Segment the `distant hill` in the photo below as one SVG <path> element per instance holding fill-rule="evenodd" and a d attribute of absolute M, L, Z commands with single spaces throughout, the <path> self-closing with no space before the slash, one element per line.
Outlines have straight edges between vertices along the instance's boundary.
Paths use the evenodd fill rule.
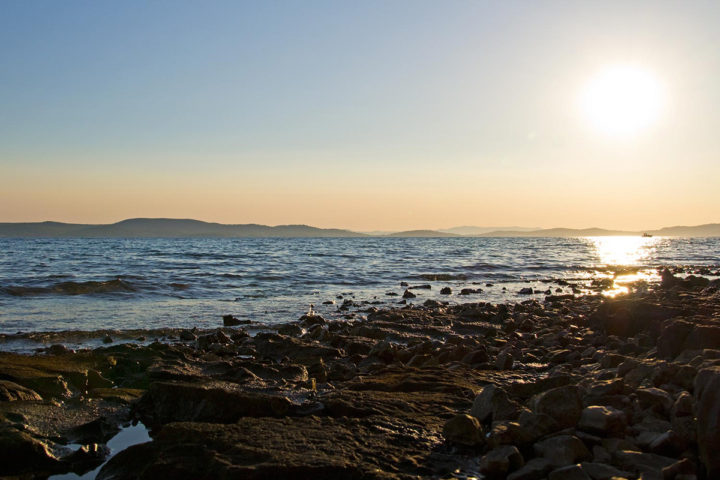
<path fill-rule="evenodd" d="M 235 237 L 364 237 L 365 235 L 341 229 L 323 229 L 302 225 L 293 225 L 269 226 L 253 224 L 229 225 L 185 219 L 148 219 L 138 218 L 105 225 L 87 225 L 52 222 L 26 223 L 0 223 L 0 237 L 74 237 L 97 238 L 142 238 L 163 237 L 167 238 L 208 237 L 230 238 Z"/>
<path fill-rule="evenodd" d="M 526 231 L 502 230 L 494 231 L 476 236 L 489 237 L 574 237 L 597 236 L 637 236 L 647 233 L 654 236 L 704 237 L 720 237 L 720 224 L 715 223 L 696 226 L 684 226 L 666 227 L 658 230 L 636 231 L 611 230 L 596 228 L 579 229 L 557 228 Z"/>
<path fill-rule="evenodd" d="M 660 236 L 675 236 L 698 237 L 720 237 L 720 223 L 714 223 L 712 224 L 707 224 L 695 226 L 680 226 L 666 227 L 658 230 L 648 231 L 649 234 Z"/>
<path fill-rule="evenodd" d="M 456 234 L 438 231 L 432 230 L 413 230 L 409 231 L 405 231 L 392 233 L 385 236 L 394 237 L 457 237 L 462 236 Z"/>
<path fill-rule="evenodd" d="M 468 226 L 459 226 L 445 229 L 440 229 L 437 231 L 460 235 L 469 236 L 479 235 L 495 231 L 514 231 L 518 232 L 538 230 L 537 226 L 532 228 L 515 226 L 505 227 L 490 227 Z"/>
<path fill-rule="evenodd" d="M 0 237 L 58 237 L 103 238 L 150 238 L 155 237 L 178 238 L 188 238 L 297 237 L 363 237 L 376 236 L 399 237 L 459 237 L 463 236 L 486 237 L 573 237 L 596 236 L 638 236 L 646 233 L 656 236 L 708 237 L 720 237 L 720 223 L 707 224 L 695 226 L 677 226 L 645 231 L 628 231 L 593 228 L 579 229 L 559 228 L 526 230 L 510 228 L 482 233 L 461 235 L 453 232 L 430 230 L 414 230 L 391 233 L 385 232 L 374 232 L 367 234 L 340 229 L 325 229 L 302 225 L 290 225 L 270 226 L 254 224 L 229 225 L 188 219 L 159 219 L 137 218 L 104 225 L 73 224 L 56 222 L 16 223 L 0 223 Z M 476 231 L 485 227 L 455 227 L 451 230 Z"/>

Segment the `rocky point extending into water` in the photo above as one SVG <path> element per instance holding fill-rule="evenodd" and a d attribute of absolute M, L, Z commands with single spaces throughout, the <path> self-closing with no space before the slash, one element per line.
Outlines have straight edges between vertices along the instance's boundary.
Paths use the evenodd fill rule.
<path fill-rule="evenodd" d="M 56 473 L 89 471 L 101 465 L 97 479 L 214 478 L 265 479 L 417 478 L 606 479 L 610 478 L 680 480 L 720 478 L 720 283 L 700 277 L 678 278 L 664 271 L 662 284 L 616 298 L 564 295 L 512 304 L 467 303 L 453 306 L 429 299 L 424 305 L 368 311 L 367 319 L 327 321 L 314 313 L 251 337 L 242 326 L 220 328 L 214 331 L 178 331 L 176 341 L 146 345 L 121 344 L 74 352 L 57 344 L 34 356 L 0 352 L 0 475 L 11 478 L 43 478 Z M 152 441 L 132 446 L 108 459 L 107 441 L 124 425 L 138 420 L 151 429 Z"/>

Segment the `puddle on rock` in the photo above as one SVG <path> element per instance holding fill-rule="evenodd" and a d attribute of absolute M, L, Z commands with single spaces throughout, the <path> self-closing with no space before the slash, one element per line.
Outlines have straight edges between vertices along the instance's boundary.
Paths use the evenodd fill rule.
<path fill-rule="evenodd" d="M 110 450 L 110 453 L 104 462 L 93 470 L 80 475 L 73 473 L 67 473 L 50 476 L 47 480 L 94 480 L 101 469 L 114 455 L 134 445 L 151 441 L 147 427 L 139 421 L 136 425 L 132 425 L 121 429 L 118 433 L 107 442 L 107 446 Z M 82 445 L 68 445 L 68 447 L 75 447 L 80 448 Z"/>

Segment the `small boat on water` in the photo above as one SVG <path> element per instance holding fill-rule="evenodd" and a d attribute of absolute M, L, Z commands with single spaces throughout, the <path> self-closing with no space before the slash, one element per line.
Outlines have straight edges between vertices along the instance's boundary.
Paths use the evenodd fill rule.
<path fill-rule="evenodd" d="M 653 235 L 650 234 L 646 232 L 642 234 L 642 237 L 645 238 L 651 238 Z"/>

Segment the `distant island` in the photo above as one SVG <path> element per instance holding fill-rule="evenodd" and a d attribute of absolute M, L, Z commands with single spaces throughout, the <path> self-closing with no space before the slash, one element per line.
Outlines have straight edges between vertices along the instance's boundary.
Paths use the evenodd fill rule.
<path fill-rule="evenodd" d="M 513 227 L 506 229 L 496 229 L 488 231 L 488 227 L 457 227 L 441 230 L 417 230 L 394 232 L 361 233 L 343 229 L 328 229 L 302 225 L 288 225 L 270 226 L 255 224 L 243 224 L 233 225 L 207 222 L 189 219 L 161 219 L 137 218 L 124 220 L 113 224 L 76 224 L 56 222 L 0 223 L 0 237 L 5 238 L 203 238 L 304 238 L 415 237 L 574 237 L 597 236 L 639 236 L 645 233 L 654 236 L 699 237 L 720 237 L 720 223 L 715 223 L 693 226 L 674 226 L 653 230 L 631 231 L 611 230 L 598 228 L 576 229 L 562 228 L 540 229 L 529 229 L 521 227 Z"/>

